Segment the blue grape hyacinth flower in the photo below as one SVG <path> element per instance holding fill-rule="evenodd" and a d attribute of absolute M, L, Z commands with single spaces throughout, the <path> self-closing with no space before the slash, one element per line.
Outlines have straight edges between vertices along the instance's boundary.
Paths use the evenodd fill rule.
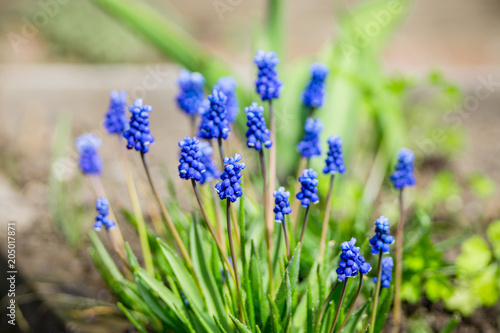
<path fill-rule="evenodd" d="M 201 172 L 201 178 L 199 183 L 203 185 L 206 182 L 212 179 L 216 179 L 220 177 L 221 173 L 214 162 L 212 156 L 213 152 L 213 148 L 211 147 L 210 143 L 206 142 L 201 142 L 199 145 L 200 162 L 204 164 L 205 168 L 205 172 Z"/>
<path fill-rule="evenodd" d="M 128 107 L 131 114 L 130 123 L 130 128 L 125 131 L 123 135 L 127 141 L 127 149 L 134 149 L 143 153 L 147 153 L 151 144 L 153 144 L 155 139 L 151 134 L 149 126 L 150 123 L 149 118 L 152 108 L 150 105 L 143 105 L 143 99 L 137 99 L 132 106 Z"/>
<path fill-rule="evenodd" d="M 248 129 L 246 133 L 247 141 L 247 147 L 255 149 L 259 152 L 264 147 L 269 149 L 272 145 L 272 141 L 270 139 L 270 130 L 266 127 L 266 123 L 265 119 L 263 115 L 264 109 L 262 106 L 258 106 L 254 101 L 249 107 L 245 108 L 245 112 L 247 116 L 247 125 Z"/>
<path fill-rule="evenodd" d="M 410 149 L 406 148 L 402 148 L 398 153 L 398 161 L 395 172 L 391 176 L 390 178 L 393 184 L 396 189 L 402 189 L 408 186 L 415 186 L 416 182 L 413 171 L 414 169 L 414 160 L 415 158 L 413 153 Z"/>
<path fill-rule="evenodd" d="M 384 253 L 388 253 L 390 249 L 389 245 L 394 244 L 394 237 L 390 235 L 389 222 L 388 218 L 384 217 L 385 216 L 380 216 L 375 222 L 375 234 L 370 240 L 371 249 L 371 253 L 375 255 L 379 254 L 380 252 Z"/>
<path fill-rule="evenodd" d="M 110 92 L 110 103 L 107 111 L 105 115 L 105 119 L 103 124 L 106 130 L 110 134 L 117 134 L 121 136 L 125 130 L 127 130 L 129 126 L 128 120 L 126 116 L 126 107 L 127 103 L 126 98 L 126 92 L 114 90 Z"/>
<path fill-rule="evenodd" d="M 200 161 L 199 144 L 199 140 L 195 137 L 192 138 L 188 136 L 181 140 L 178 144 L 181 150 L 178 169 L 180 178 L 187 180 L 193 179 L 198 182 L 202 180 L 202 175 L 205 171 L 205 165 Z"/>
<path fill-rule="evenodd" d="M 301 192 L 297 193 L 296 198 L 301 201 L 302 206 L 305 207 L 309 206 L 311 203 L 316 205 L 319 201 L 319 196 L 317 195 L 318 187 L 317 189 L 318 181 L 317 179 L 318 175 L 313 169 L 304 169 L 301 176 L 299 177 L 299 181 L 301 184 Z"/>
<path fill-rule="evenodd" d="M 321 155 L 321 150 L 320 133 L 324 127 L 319 118 L 314 119 L 308 118 L 304 127 L 305 133 L 301 142 L 298 143 L 297 148 L 302 157 L 306 158 L 310 158 Z"/>
<path fill-rule="evenodd" d="M 325 166 L 323 170 L 323 174 L 333 174 L 338 173 L 342 174 L 345 173 L 346 169 L 344 164 L 343 149 L 342 150 L 343 143 L 340 136 L 331 135 L 327 140 L 328 146 L 327 158 L 325 160 Z"/>
<path fill-rule="evenodd" d="M 257 66 L 258 69 L 257 78 L 255 82 L 256 91 L 260 96 L 262 101 L 271 100 L 279 98 L 282 86 L 282 81 L 278 79 L 278 74 L 276 67 L 280 62 L 275 52 L 265 52 L 261 50 L 258 50 L 254 58 L 254 62 Z"/>
<path fill-rule="evenodd" d="M 199 73 L 195 72 L 191 72 L 185 69 L 182 69 L 177 80 L 180 90 L 176 98 L 179 108 L 184 111 L 187 115 L 192 116 L 202 114 L 208 105 L 208 101 L 206 100 L 204 90 L 205 78 Z"/>
<path fill-rule="evenodd" d="M 394 263 L 392 257 L 386 257 L 382 259 L 382 263 L 381 282 L 381 286 L 384 288 L 388 288 L 390 287 L 390 283 L 392 280 L 392 273 L 394 265 Z M 374 283 L 377 283 L 377 277 L 374 277 L 373 280 Z"/>
<path fill-rule="evenodd" d="M 198 137 L 205 139 L 210 139 L 219 138 L 226 139 L 230 132 L 229 122 L 227 118 L 226 101 L 227 99 L 224 93 L 214 89 L 211 96 L 210 94 L 208 97 L 210 104 L 209 108 L 202 114 L 201 122 Z"/>
<path fill-rule="evenodd" d="M 235 80 L 232 76 L 222 77 L 219 79 L 213 89 L 223 92 L 227 99 L 226 101 L 227 119 L 230 123 L 234 123 L 238 115 L 239 111 L 239 104 L 236 92 L 237 84 Z"/>
<path fill-rule="evenodd" d="M 110 229 L 116 226 L 116 223 L 107 217 L 109 214 L 109 201 L 103 197 L 99 197 L 96 201 L 96 209 L 98 212 L 98 214 L 95 219 L 94 228 L 97 232 L 98 231 L 102 230 L 103 225 L 106 229 Z"/>
<path fill-rule="evenodd" d="M 231 202 L 235 202 L 238 198 L 242 196 L 241 179 L 242 176 L 241 171 L 246 167 L 246 163 L 240 163 L 242 157 L 240 154 L 236 153 L 234 157 L 224 157 L 223 161 L 225 165 L 224 170 L 220 177 L 221 181 L 216 184 L 215 188 L 219 195 L 220 199 L 227 199 L 231 201 Z"/>
<path fill-rule="evenodd" d="M 320 108 L 324 103 L 326 93 L 325 92 L 325 82 L 327 77 L 329 73 L 329 68 L 325 65 L 321 63 L 314 63 L 310 68 L 311 78 L 301 96 L 302 103 L 306 106 L 312 108 Z"/>
<path fill-rule="evenodd" d="M 275 207 L 273 211 L 274 211 L 275 215 L 275 222 L 281 223 L 284 219 L 284 217 L 292 212 L 292 207 L 291 209 L 289 200 L 290 194 L 291 193 L 287 191 L 286 192 L 284 187 L 279 187 L 278 191 L 274 191 L 273 195 L 275 198 Z"/>
<path fill-rule="evenodd" d="M 103 161 L 98 152 L 99 146 L 100 148 L 102 142 L 100 138 L 94 133 L 85 133 L 76 138 L 75 145 L 79 154 L 79 167 L 84 174 L 89 175 L 99 175 L 102 173 Z"/>
<path fill-rule="evenodd" d="M 360 272 L 366 275 L 371 269 L 371 265 L 365 261 L 364 257 L 360 253 L 360 248 L 355 246 L 356 242 L 356 238 L 351 238 L 351 240 L 341 243 L 341 251 L 340 257 L 339 266 L 336 271 L 338 276 L 339 281 L 343 281 L 347 278 L 356 276 Z"/>

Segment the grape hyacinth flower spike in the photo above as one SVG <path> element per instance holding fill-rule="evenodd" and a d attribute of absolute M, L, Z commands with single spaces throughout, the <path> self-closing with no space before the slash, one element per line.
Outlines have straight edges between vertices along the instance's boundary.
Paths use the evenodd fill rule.
<path fill-rule="evenodd" d="M 320 243 L 320 247 L 318 257 L 318 262 L 322 263 L 325 245 L 329 219 L 330 219 L 331 201 L 334 184 L 334 178 L 337 173 L 341 174 L 345 173 L 346 169 L 344 163 L 343 148 L 342 150 L 343 142 L 339 136 L 332 135 L 327 139 L 328 147 L 327 157 L 325 160 L 325 166 L 323 170 L 323 174 L 330 174 L 330 183 L 325 203 L 325 213 L 323 221 L 322 231 Z"/>
<path fill-rule="evenodd" d="M 401 324 L 401 295 L 402 273 L 403 251 L 404 218 L 404 208 L 403 191 L 405 187 L 415 186 L 416 182 L 414 174 L 414 163 L 415 157 L 412 151 L 407 148 L 402 148 L 398 153 L 398 161 L 395 172 L 391 175 L 390 179 L 395 189 L 399 190 L 399 196 L 400 216 L 396 231 L 396 260 L 395 264 L 396 268 L 395 277 L 394 303 L 393 310 L 393 316 L 395 324 L 398 328 Z"/>
<path fill-rule="evenodd" d="M 205 165 L 201 162 L 200 158 L 199 147 L 199 140 L 195 137 L 192 138 L 188 137 L 183 138 L 178 144 L 181 149 L 181 154 L 178 169 L 180 178 L 187 180 L 191 180 L 199 182 L 202 178 L 202 175 L 205 171 Z"/>
<path fill-rule="evenodd" d="M 144 154 L 148 152 L 150 145 L 154 143 L 154 138 L 151 134 L 149 126 L 150 123 L 149 118 L 152 108 L 150 105 L 143 105 L 143 99 L 137 99 L 129 109 L 131 113 L 130 124 L 130 128 L 123 133 L 124 138 L 127 140 L 127 149 L 134 149 Z"/>
<path fill-rule="evenodd" d="M 226 210 L 227 230 L 229 243 L 235 278 L 240 315 L 243 321 L 243 308 L 241 295 L 241 287 L 237 265 L 231 229 L 231 222 L 230 205 L 243 195 L 241 185 L 242 170 L 246 167 L 246 164 L 241 162 L 242 158 L 240 154 L 236 153 L 234 157 L 223 157 L 224 166 L 224 170 L 220 177 L 221 181 L 215 185 L 215 188 L 218 193 L 221 200 L 226 200 Z"/>
<path fill-rule="evenodd" d="M 98 212 L 98 214 L 95 219 L 94 228 L 97 232 L 98 231 L 102 230 L 103 226 L 107 229 L 110 229 L 116 226 L 115 222 L 108 218 L 109 212 L 109 201 L 103 197 L 99 197 L 96 202 L 96 209 Z"/>
<path fill-rule="evenodd" d="M 280 62 L 275 52 L 265 52 L 261 50 L 258 50 L 254 58 L 254 62 L 258 69 L 257 78 L 255 82 L 256 91 L 260 96 L 262 101 L 271 100 L 279 98 L 283 83 L 278 77 L 278 73 L 276 67 Z"/>
<path fill-rule="evenodd" d="M 209 142 L 199 142 L 199 160 L 205 167 L 205 172 L 201 173 L 201 178 L 199 182 L 202 186 L 204 183 L 213 179 L 218 179 L 221 173 L 215 164 L 212 157 L 213 153 L 213 149 Z"/>
<path fill-rule="evenodd" d="M 226 104 L 227 98 L 223 92 L 214 89 L 211 95 L 207 96 L 210 104 L 206 111 L 202 115 L 201 122 L 198 134 L 198 137 L 209 140 L 216 139 L 218 143 L 219 150 L 222 166 L 224 155 L 223 144 L 222 140 L 227 138 L 230 133 L 230 128 L 227 116 Z"/>
<path fill-rule="evenodd" d="M 265 119 L 263 115 L 264 109 L 263 107 L 254 102 L 250 106 L 245 108 L 245 112 L 247 116 L 247 125 L 248 129 L 246 133 L 247 141 L 247 147 L 255 149 L 260 152 L 264 147 L 269 149 L 273 143 L 270 139 L 270 132 L 267 128 Z"/>
<path fill-rule="evenodd" d="M 287 255 L 287 259 L 290 260 L 290 247 L 287 229 L 285 216 L 291 213 L 292 209 L 289 202 L 290 192 L 286 191 L 284 187 L 280 187 L 277 191 L 274 191 L 273 195 L 275 199 L 275 206 L 273 211 L 275 214 L 275 222 L 282 224 L 286 245 Z"/>
<path fill-rule="evenodd" d="M 321 155 L 321 150 L 320 133 L 324 127 L 319 118 L 314 119 L 308 118 L 304 127 L 305 133 L 303 137 L 301 142 L 298 143 L 297 148 L 298 151 L 303 158 L 309 159 L 315 156 Z"/>
<path fill-rule="evenodd" d="M 325 90 L 326 80 L 328 76 L 329 72 L 329 68 L 325 65 L 321 63 L 315 63 L 310 66 L 310 72 L 311 76 L 310 80 L 307 84 L 306 87 L 301 96 L 301 100 L 303 104 L 310 110 L 311 115 L 314 109 L 322 107 L 324 103 L 326 94 Z"/>
<path fill-rule="evenodd" d="M 108 134 L 116 134 L 122 137 L 124 131 L 128 129 L 129 125 L 126 115 L 126 108 L 127 104 L 125 91 L 119 91 L 113 90 L 110 94 L 110 101 L 109 105 L 108 110 L 105 115 L 105 119 L 103 124 Z"/>
<path fill-rule="evenodd" d="M 227 119 L 229 123 L 234 123 L 238 115 L 239 111 L 239 104 L 236 92 L 237 84 L 235 80 L 231 75 L 226 77 L 221 77 L 217 82 L 214 87 L 215 90 L 221 91 L 225 95 L 227 99 L 226 101 Z"/>
<path fill-rule="evenodd" d="M 349 310 L 348 310 L 344 320 L 339 330 L 340 333 L 347 322 L 354 307 L 354 304 L 360 293 L 362 287 L 363 275 L 368 273 L 371 269 L 371 265 L 365 261 L 364 257 L 360 253 L 360 248 L 355 246 L 356 242 L 356 238 L 351 238 L 351 240 L 341 243 L 341 251 L 339 265 L 336 271 L 338 276 L 339 281 L 343 282 L 343 287 L 340 299 L 337 308 L 333 324 L 329 333 L 333 333 L 338 318 L 345 294 L 348 279 L 356 276 L 360 273 L 360 281 L 358 287 L 357 293 Z"/>
<path fill-rule="evenodd" d="M 179 74 L 177 81 L 179 91 L 176 97 L 176 100 L 179 107 L 184 113 L 190 117 L 193 136 L 196 132 L 196 119 L 198 115 L 203 113 L 208 108 L 208 102 L 205 96 L 204 90 L 205 78 L 199 73 L 195 72 L 191 72 L 186 69 L 182 69 Z"/>
<path fill-rule="evenodd" d="M 100 175 L 102 172 L 103 162 L 98 152 L 102 142 L 100 138 L 94 133 L 85 133 L 76 138 L 75 143 L 76 148 L 79 154 L 79 167 L 82 172 L 86 175 Z"/>
<path fill-rule="evenodd" d="M 306 208 L 302 230 L 300 238 L 300 246 L 302 246 L 309 215 L 310 206 L 312 202 L 312 204 L 316 204 L 319 202 L 319 198 L 317 194 L 318 188 L 317 189 L 318 181 L 317 179 L 318 175 L 313 169 L 304 169 L 302 175 L 298 178 L 301 185 L 301 191 L 295 196 L 301 202 L 302 206 Z"/>

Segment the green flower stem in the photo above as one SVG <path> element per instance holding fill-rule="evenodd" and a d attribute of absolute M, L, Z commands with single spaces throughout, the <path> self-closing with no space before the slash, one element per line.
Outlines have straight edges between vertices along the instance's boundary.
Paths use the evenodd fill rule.
<path fill-rule="evenodd" d="M 262 176 L 263 180 L 264 211 L 265 225 L 266 235 L 267 255 L 267 259 L 269 278 L 269 292 L 272 296 L 273 292 L 273 277 L 272 252 L 272 227 L 270 227 L 268 219 L 268 211 L 272 205 L 270 205 L 269 194 L 270 188 L 268 188 L 268 183 L 266 167 L 265 158 L 263 148 L 259 152 L 260 163 Z"/>
<path fill-rule="evenodd" d="M 318 263 L 321 264 L 323 260 L 324 251 L 325 247 L 326 237 L 330 215 L 331 205 L 331 200 L 333 191 L 334 183 L 334 174 L 332 174 L 330 179 L 329 190 L 326 199 L 325 215 L 324 216 L 321 236 L 319 252 L 318 257 Z"/>
<path fill-rule="evenodd" d="M 195 137 L 197 136 L 197 129 L 196 125 L 198 116 L 196 115 L 192 116 L 190 116 L 190 123 L 192 136 Z"/>
<path fill-rule="evenodd" d="M 220 238 L 217 235 L 210 221 L 207 213 L 202 201 L 200 193 L 196 182 L 192 179 L 191 181 L 197 201 L 199 205 L 203 215 L 206 222 L 207 227 L 215 241 L 218 249 L 229 272 L 234 279 L 235 275 L 233 271 L 233 268 L 226 255 L 226 251 L 225 250 L 222 242 L 224 239 L 224 237 Z M 235 281 L 236 284 L 236 278 Z"/>
<path fill-rule="evenodd" d="M 226 209 L 227 225 L 228 237 L 233 266 L 237 294 L 239 313 L 240 311 L 240 318 L 244 325 L 245 321 L 242 302 L 242 298 L 240 281 L 237 266 L 237 261 L 234 248 L 233 239 L 231 231 L 231 215 L 230 210 L 231 202 L 226 198 Z"/>
<path fill-rule="evenodd" d="M 374 333 L 374 328 L 377 310 L 378 304 L 378 300 L 381 287 L 381 282 L 382 262 L 383 254 L 381 250 L 379 253 L 378 265 L 377 280 L 376 286 L 374 291 L 373 302 L 373 307 L 371 315 L 370 324 L 370 333 Z"/>
<path fill-rule="evenodd" d="M 174 224 L 154 185 L 149 169 L 146 159 L 145 154 L 141 152 L 141 157 L 144 168 L 151 188 L 161 212 L 164 217 L 171 232 L 190 270 L 193 274 L 196 278 L 196 276 L 191 259 Z M 141 241 L 141 245 L 144 243 L 148 250 L 149 250 L 149 244 L 147 241 L 147 237 L 146 228 L 143 220 L 140 224 L 138 220 L 138 226 L 139 234 Z M 150 250 L 148 256 L 147 262 L 146 259 L 146 254 L 144 254 L 146 263 L 150 260 L 150 265 L 152 265 L 152 260 Z M 144 246 L 142 251 L 145 252 Z"/>
<path fill-rule="evenodd" d="M 343 329 L 347 323 L 348 320 L 351 314 L 354 309 L 356 301 L 358 298 L 360 294 L 362 288 L 363 280 L 363 273 L 360 272 L 359 279 L 360 279 L 358 287 L 357 292 L 347 313 L 339 329 L 339 332 L 342 332 Z"/>
<path fill-rule="evenodd" d="M 310 205 L 308 205 L 305 212 L 303 225 L 302 229 L 299 244 L 300 242 L 300 248 L 302 248 L 303 240 L 305 233 L 306 228 L 309 216 L 310 209 Z"/>
<path fill-rule="evenodd" d="M 398 332 L 401 324 L 401 314 L 402 310 L 401 299 L 402 272 L 403 256 L 403 245 L 404 223 L 404 210 L 403 189 L 400 189 L 399 196 L 400 213 L 400 217 L 398 222 L 396 234 L 396 247 L 395 280 L 395 286 L 394 301 L 393 314 L 395 326 Z"/>
<path fill-rule="evenodd" d="M 268 189 L 268 194 L 267 198 L 266 198 L 268 202 L 267 207 L 273 207 L 273 201 L 272 194 L 275 188 L 276 184 L 276 149 L 277 145 L 276 138 L 276 128 L 274 110 L 272 99 L 269 102 L 269 116 L 270 138 L 272 145 L 269 150 L 269 166 Z M 273 219 L 272 214 L 272 210 L 268 209 L 265 218 L 266 227 L 269 229 L 271 237 L 271 248 L 272 246 L 272 238 L 274 227 Z"/>
<path fill-rule="evenodd" d="M 344 281 L 344 282 L 340 298 L 337 307 L 333 323 L 330 330 L 330 333 L 333 333 L 339 316 L 341 307 L 344 299 L 345 294 L 348 281 L 349 278 L 347 276 Z"/>
<path fill-rule="evenodd" d="M 283 231 L 285 239 L 287 254 L 287 258 L 289 262 L 290 260 L 290 243 L 287 230 L 286 221 L 286 217 L 284 214 L 282 223 Z"/>
<path fill-rule="evenodd" d="M 211 194 L 215 211 L 216 215 L 217 234 L 220 240 L 224 240 L 224 228 L 222 222 L 222 216 L 221 209 L 219 203 L 219 199 L 216 191 L 214 185 L 213 180 L 210 180 L 210 186 Z M 225 255 L 225 248 L 223 248 L 224 252 L 223 252 Z"/>
<path fill-rule="evenodd" d="M 338 279 L 333 285 L 329 294 L 324 301 L 322 305 L 322 307 L 320 313 L 318 317 L 317 325 L 316 326 L 318 331 L 320 329 L 321 321 L 323 317 L 326 310 L 328 304 L 335 290 L 339 284 L 339 283 Z"/>

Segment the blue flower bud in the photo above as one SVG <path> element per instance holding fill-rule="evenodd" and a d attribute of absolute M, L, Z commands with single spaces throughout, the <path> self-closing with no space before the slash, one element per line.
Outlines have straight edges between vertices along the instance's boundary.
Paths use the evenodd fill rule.
<path fill-rule="evenodd" d="M 266 126 L 266 122 L 263 115 L 264 109 L 263 107 L 259 106 L 254 102 L 248 107 L 244 109 L 248 119 L 247 124 L 248 129 L 246 133 L 247 141 L 247 145 L 249 148 L 253 148 L 259 151 L 264 147 L 269 148 L 272 146 L 272 142 L 270 139 L 270 132 Z"/>
<path fill-rule="evenodd" d="M 110 94 L 110 103 L 107 111 L 105 115 L 105 119 L 103 124 L 106 130 L 110 134 L 117 134 L 121 136 L 125 130 L 129 127 L 128 121 L 126 117 L 126 92 L 113 90 Z"/>
<path fill-rule="evenodd" d="M 309 158 L 321 155 L 321 150 L 320 133 L 324 127 L 321 122 L 319 118 L 315 119 L 307 118 L 304 129 L 305 133 L 301 142 L 298 142 L 297 149 L 301 156 L 305 158 Z"/>
<path fill-rule="evenodd" d="M 202 178 L 202 173 L 206 172 L 205 171 L 205 165 L 201 162 L 200 158 L 199 147 L 199 140 L 195 137 L 191 138 L 187 136 L 182 140 L 178 144 L 181 150 L 178 169 L 180 178 L 188 180 L 192 179 L 199 182 Z"/>
<path fill-rule="evenodd" d="M 177 83 L 180 89 L 176 98 L 179 108 L 184 111 L 187 115 L 192 116 L 203 113 L 208 106 L 208 102 L 205 98 L 204 88 L 205 78 L 200 73 L 190 72 L 186 69 L 182 69 L 177 80 Z"/>
<path fill-rule="evenodd" d="M 392 280 L 392 273 L 394 265 L 394 263 L 392 257 L 386 257 L 382 259 L 382 265 L 381 282 L 381 286 L 384 288 L 388 288 L 390 287 L 390 283 Z M 377 283 L 377 277 L 373 278 L 374 283 Z"/>
<path fill-rule="evenodd" d="M 290 206 L 289 198 L 291 193 L 287 191 L 286 192 L 284 187 L 279 187 L 278 191 L 274 191 L 273 195 L 275 198 L 275 207 L 273 211 L 274 211 L 275 215 L 275 222 L 281 223 L 284 219 L 284 216 L 289 214 L 292 212 L 292 208 Z"/>
<path fill-rule="evenodd" d="M 198 137 L 205 139 L 219 138 L 226 139 L 230 132 L 229 122 L 228 122 L 227 118 L 226 101 L 227 99 L 224 93 L 214 89 L 211 95 L 208 96 L 210 106 L 202 115 Z"/>
<path fill-rule="evenodd" d="M 232 202 L 236 202 L 237 198 L 242 196 L 241 181 L 242 176 L 241 171 L 246 167 L 246 163 L 239 163 L 243 157 L 240 154 L 236 153 L 234 157 L 224 157 L 223 161 L 225 165 L 224 170 L 220 177 L 221 181 L 215 185 L 215 188 L 218 193 L 221 200 L 228 199 Z"/>
<path fill-rule="evenodd" d="M 388 253 L 390 249 L 389 247 L 394 241 L 394 237 L 390 236 L 389 221 L 386 217 L 380 216 L 375 222 L 375 234 L 370 240 L 370 245 L 373 245 L 371 250 L 372 254 L 376 255 L 380 253 L 380 252 L 384 253 Z"/>
<path fill-rule="evenodd" d="M 96 201 L 96 209 L 98 212 L 98 214 L 95 219 L 94 228 L 97 232 L 98 231 L 102 230 L 103 225 L 106 229 L 110 229 L 116 226 L 116 223 L 108 218 L 107 217 L 109 214 L 109 201 L 103 197 L 99 197 Z"/>
<path fill-rule="evenodd" d="M 329 71 L 328 67 L 321 63 L 314 63 L 310 68 L 311 78 L 301 96 L 302 103 L 308 107 L 316 108 L 320 108 L 324 104 L 325 96 L 325 82 L 328 75 Z"/>
<path fill-rule="evenodd" d="M 219 79 L 214 87 L 214 89 L 222 92 L 227 97 L 226 104 L 227 115 L 227 119 L 229 123 L 233 123 L 236 119 L 239 112 L 239 104 L 236 93 L 237 83 L 231 75 L 227 77 L 223 77 Z"/>
<path fill-rule="evenodd" d="M 391 176 L 390 178 L 393 184 L 396 189 L 402 189 L 408 186 L 415 186 L 416 182 L 413 172 L 414 168 L 414 160 L 415 158 L 413 153 L 410 149 L 406 148 L 402 148 L 398 154 L 398 161 L 395 172 Z"/>
<path fill-rule="evenodd" d="M 127 140 L 127 149 L 134 149 L 143 153 L 147 153 L 149 150 L 149 146 L 154 143 L 154 138 L 151 134 L 149 126 L 149 116 L 152 111 L 152 107 L 148 105 L 143 105 L 143 99 L 137 99 L 132 106 L 128 107 L 131 114 L 130 123 L 130 128 L 123 133 L 124 138 Z"/>
<path fill-rule="evenodd" d="M 371 269 L 371 265 L 365 261 L 364 257 L 360 253 L 360 248 L 355 246 L 356 240 L 355 238 L 351 238 L 351 240 L 347 242 L 342 242 L 341 247 L 342 253 L 341 251 L 340 257 L 339 266 L 336 271 L 338 276 L 339 281 L 344 281 L 348 277 L 352 277 L 356 276 L 360 272 L 366 275 Z"/>
<path fill-rule="evenodd" d="M 211 147 L 210 143 L 206 142 L 201 142 L 199 145 L 200 162 L 204 164 L 205 168 L 205 172 L 201 172 L 201 179 L 198 183 L 203 184 L 212 179 L 216 179 L 220 177 L 221 173 L 214 162 L 212 156 L 213 152 L 213 148 Z"/>
<path fill-rule="evenodd" d="M 329 148 L 327 153 L 327 157 L 325 160 L 326 165 L 323 170 L 323 174 L 333 174 L 337 173 L 337 172 L 341 174 L 345 173 L 346 169 L 344 165 L 344 160 L 342 147 L 343 143 L 340 137 L 332 135 L 327 140 Z"/>
<path fill-rule="evenodd" d="M 275 52 L 265 52 L 261 50 L 258 50 L 256 55 L 254 58 L 254 62 L 257 66 L 258 70 L 257 77 L 255 84 L 257 93 L 261 96 L 261 100 L 263 101 L 275 99 L 280 97 L 280 93 L 283 83 L 279 80 L 276 66 L 280 63 Z"/>
<path fill-rule="evenodd" d="M 99 155 L 98 150 L 101 145 L 101 139 L 94 133 L 86 133 L 79 136 L 75 141 L 75 145 L 79 154 L 79 166 L 81 170 L 84 174 L 91 175 L 100 175 L 102 171 L 103 163 L 102 159 Z"/>
<path fill-rule="evenodd" d="M 319 198 L 317 194 L 318 188 L 317 189 L 318 182 L 317 178 L 318 174 L 312 169 L 304 169 L 302 174 L 299 178 L 299 182 L 301 183 L 301 192 L 297 193 L 296 198 L 301 201 L 302 206 L 306 207 L 311 204 L 315 204 L 319 202 Z"/>

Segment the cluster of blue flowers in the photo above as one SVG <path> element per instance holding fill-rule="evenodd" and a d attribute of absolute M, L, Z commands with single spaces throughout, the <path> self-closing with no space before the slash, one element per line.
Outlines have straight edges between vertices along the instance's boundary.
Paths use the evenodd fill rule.
<path fill-rule="evenodd" d="M 414 160 L 415 158 L 413 153 L 410 149 L 406 148 L 402 148 L 398 154 L 398 161 L 395 172 L 391 176 L 390 178 L 393 184 L 396 189 L 402 189 L 408 186 L 415 186 L 416 182 L 413 172 L 414 168 Z"/>
<path fill-rule="evenodd" d="M 201 172 L 201 178 L 198 182 L 203 185 L 206 182 L 212 180 L 210 179 L 215 179 L 219 178 L 221 173 L 215 164 L 212 157 L 213 152 L 213 148 L 211 146 L 209 142 L 201 142 L 199 145 L 199 156 L 200 154 L 199 160 L 205 167 L 205 172 Z"/>
<path fill-rule="evenodd" d="M 101 145 L 101 139 L 94 133 L 85 133 L 76 138 L 75 145 L 79 153 L 79 166 L 81 170 L 84 174 L 91 175 L 100 175 L 102 171 L 103 163 L 102 158 L 98 155 L 98 150 Z"/>
<path fill-rule="evenodd" d="M 339 266 L 336 271 L 338 276 L 339 281 L 343 281 L 347 278 L 356 276 L 360 272 L 363 274 L 367 274 L 371 269 L 371 265 L 365 261 L 364 257 L 360 253 L 360 248 L 355 246 L 356 242 L 356 238 L 351 238 L 351 240 L 341 243 L 341 251 L 340 257 Z"/>
<path fill-rule="evenodd" d="M 205 171 L 205 165 L 200 161 L 199 144 L 199 140 L 195 137 L 191 138 L 187 136 L 182 140 L 178 144 L 181 149 L 181 156 L 180 156 L 178 169 L 180 177 L 187 180 L 191 179 L 199 182 L 202 178 L 202 175 Z"/>
<path fill-rule="evenodd" d="M 314 119 L 308 118 L 304 127 L 305 133 L 302 141 L 298 143 L 297 148 L 302 157 L 306 158 L 310 158 L 321 155 L 321 150 L 320 133 L 324 127 L 321 122 L 320 118 Z"/>
<path fill-rule="evenodd" d="M 126 108 L 127 104 L 125 91 L 119 91 L 113 90 L 110 94 L 110 103 L 107 111 L 105 115 L 105 119 L 103 124 L 106 130 L 110 134 L 115 134 L 122 135 L 129 125 L 126 116 Z"/>
<path fill-rule="evenodd" d="M 102 230 L 103 225 L 107 230 L 116 226 L 116 223 L 108 218 L 109 212 L 109 201 L 103 197 L 99 197 L 96 202 L 96 209 L 98 212 L 98 214 L 95 219 L 94 230 L 98 231 Z"/>
<path fill-rule="evenodd" d="M 275 215 L 275 221 L 280 223 L 284 220 L 284 216 L 290 214 L 292 211 L 292 207 L 291 209 L 289 200 L 290 194 L 291 193 L 287 191 L 286 192 L 284 187 L 279 187 L 278 191 L 274 191 L 273 195 L 275 198 L 275 207 L 273 211 L 274 211 Z"/>
<path fill-rule="evenodd" d="M 333 174 L 337 173 L 337 172 L 341 174 L 345 173 L 346 169 L 344 165 L 344 160 L 342 147 L 343 143 L 340 137 L 332 135 L 327 140 L 329 148 L 328 147 L 327 157 L 325 160 L 326 165 L 323 170 L 323 174 Z"/>
<path fill-rule="evenodd" d="M 237 84 L 235 80 L 231 75 L 227 77 L 223 77 L 219 79 L 214 87 L 215 90 L 221 91 L 225 95 L 227 99 L 226 101 L 227 119 L 232 124 L 236 119 L 239 112 L 239 104 L 236 92 Z"/>
<path fill-rule="evenodd" d="M 304 169 L 301 176 L 299 177 L 299 181 L 301 184 L 301 192 L 297 193 L 296 198 L 301 201 L 302 206 L 306 207 L 311 204 L 315 204 L 319 202 L 319 198 L 317 194 L 318 188 L 317 189 L 318 181 L 317 179 L 318 175 L 313 169 Z"/>
<path fill-rule="evenodd" d="M 137 99 L 132 106 L 128 107 L 131 113 L 130 124 L 130 128 L 125 131 L 123 135 L 127 141 L 127 149 L 134 149 L 143 153 L 147 153 L 149 150 L 149 146 L 154 143 L 154 138 L 151 134 L 149 126 L 149 116 L 152 111 L 152 107 L 149 105 L 143 105 L 143 99 Z"/>
<path fill-rule="evenodd" d="M 269 148 L 272 146 L 272 142 L 270 139 L 270 132 L 266 126 L 266 122 L 263 115 L 264 109 L 263 107 L 259 106 L 254 102 L 248 107 L 244 109 L 248 119 L 247 124 L 248 129 L 246 133 L 247 141 L 247 145 L 249 148 L 253 148 L 259 151 L 264 147 Z"/>
<path fill-rule="evenodd" d="M 259 50 L 254 58 L 254 62 L 258 68 L 257 78 L 255 82 L 256 91 L 260 96 L 262 101 L 275 99 L 280 97 L 280 93 L 282 86 L 282 81 L 278 77 L 276 67 L 280 62 L 275 52 L 266 52 Z"/>
<path fill-rule="evenodd" d="M 386 257 L 382 259 L 382 265 L 381 282 L 381 286 L 384 288 L 388 288 L 390 287 L 390 283 L 392 280 L 392 270 L 393 272 L 394 263 L 392 257 Z M 374 277 L 373 280 L 374 283 L 377 283 L 377 277 Z"/>
<path fill-rule="evenodd" d="M 310 68 L 311 78 L 301 96 L 302 103 L 306 106 L 312 108 L 320 108 L 324 104 L 325 96 L 325 82 L 327 77 L 329 73 L 329 70 L 327 66 L 321 63 L 314 63 Z"/>
<path fill-rule="evenodd" d="M 375 234 L 370 240 L 370 245 L 372 246 L 371 250 L 372 254 L 376 255 L 380 253 L 380 252 L 384 253 L 388 253 L 390 249 L 389 247 L 394 241 L 394 237 L 390 235 L 389 222 L 388 218 L 384 217 L 385 216 L 380 216 L 375 222 Z"/>
<path fill-rule="evenodd" d="M 223 161 L 225 165 L 224 170 L 220 177 L 221 181 L 215 185 L 215 189 L 216 189 L 219 195 L 220 199 L 227 199 L 231 201 L 231 202 L 235 202 L 238 198 L 242 196 L 241 181 L 242 176 L 241 171 L 246 167 L 246 163 L 239 163 L 243 157 L 240 154 L 236 153 L 234 157 L 224 157 Z"/>
<path fill-rule="evenodd" d="M 229 122 L 228 122 L 227 118 L 226 101 L 227 99 L 224 93 L 214 89 L 211 95 L 208 96 L 210 106 L 204 113 L 203 112 L 198 137 L 205 139 L 219 138 L 226 139 L 230 132 Z"/>
<path fill-rule="evenodd" d="M 189 116 L 194 116 L 198 114 L 202 114 L 208 106 L 207 100 L 205 98 L 204 90 L 205 78 L 199 73 L 194 72 L 192 73 L 185 69 L 182 69 L 179 75 L 177 82 L 180 89 L 176 99 L 179 107 L 182 110 Z"/>

